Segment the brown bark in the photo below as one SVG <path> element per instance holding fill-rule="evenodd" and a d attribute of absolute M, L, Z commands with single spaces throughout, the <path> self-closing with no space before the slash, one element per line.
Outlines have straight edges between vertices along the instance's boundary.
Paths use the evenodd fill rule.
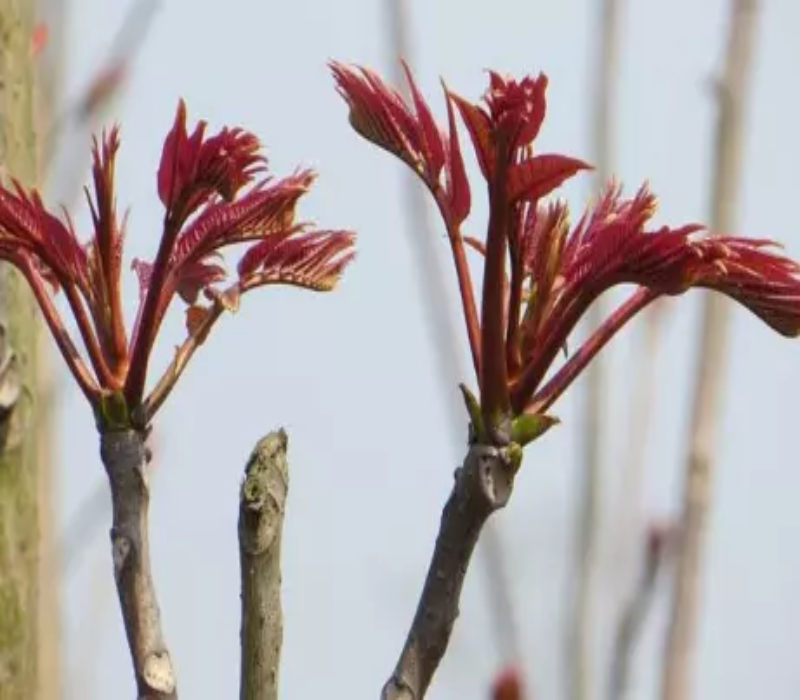
<path fill-rule="evenodd" d="M 709 295 L 705 302 L 691 422 L 691 432 L 686 458 L 681 535 L 677 557 L 671 616 L 666 639 L 661 694 L 662 700 L 686 700 L 691 694 L 691 673 L 698 615 L 700 607 L 701 573 L 708 517 L 712 498 L 713 456 L 726 365 L 727 311 L 724 299 L 717 295 Z M 754 0 L 732 0 L 726 63 L 723 77 L 718 87 L 718 118 L 715 146 L 710 230 L 714 233 L 729 233 L 733 230 L 739 197 L 744 134 L 744 111 L 751 74 L 758 15 L 758 3 Z"/>
<path fill-rule="evenodd" d="M 491 514 L 506 505 L 512 492 L 515 469 L 504 450 L 482 445 L 472 445 L 462 467 L 456 470 L 454 487 L 443 509 L 438 537 L 416 613 L 395 670 L 383 688 L 382 700 L 422 700 L 447 649 L 453 628 L 458 615 L 462 588 L 474 550 L 483 528 Z"/>
<path fill-rule="evenodd" d="M 143 433 L 131 430 L 101 434 L 101 456 L 108 475 L 112 497 L 112 527 L 110 532 L 114 573 L 125 629 L 133 663 L 139 700 L 173 700 L 177 699 L 176 676 L 161 628 L 160 613 L 152 576 L 149 543 L 149 489 L 148 454 Z"/>
<path fill-rule="evenodd" d="M 283 614 L 281 600 L 281 540 L 289 480 L 287 455 L 288 439 L 285 431 L 279 430 L 268 435 L 258 442 L 245 468 L 245 477 L 240 492 L 239 518 L 238 531 L 242 592 L 240 700 L 277 700 L 279 688 L 279 673 L 283 634 Z"/>

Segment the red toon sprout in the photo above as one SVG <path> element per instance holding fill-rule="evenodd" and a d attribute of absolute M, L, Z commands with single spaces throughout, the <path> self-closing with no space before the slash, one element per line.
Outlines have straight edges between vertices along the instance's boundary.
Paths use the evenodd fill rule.
<path fill-rule="evenodd" d="M 406 67 L 412 98 L 410 103 L 369 69 L 332 62 L 331 67 L 339 91 L 349 106 L 351 124 L 361 136 L 403 160 L 429 188 L 442 216 L 454 258 L 469 341 L 480 392 L 480 404 L 463 386 L 473 426 L 482 441 L 529 443 L 557 421 L 544 414 L 621 326 L 659 296 L 680 294 L 693 287 L 721 292 L 743 305 L 784 336 L 800 334 L 800 267 L 780 254 L 772 241 L 727 237 L 709 238 L 701 225 L 650 227 L 657 201 L 645 184 L 631 199 L 623 196 L 620 186 L 612 181 L 574 225 L 565 202 L 546 198 L 570 178 L 589 167 L 585 162 L 559 154 L 537 154 L 533 146 L 545 119 L 547 79 L 543 74 L 518 81 L 490 72 L 489 86 L 482 103 L 471 102 L 444 87 L 448 126 L 438 124 Z M 602 293 L 619 284 L 636 284 L 637 289 L 549 380 L 544 380 L 581 317 Z M 488 195 L 489 212 L 484 241 L 465 235 L 463 228 L 473 199 L 453 114 L 457 112 L 466 126 Z M 483 291 L 479 315 L 464 246 L 473 248 L 483 257 Z"/>
<path fill-rule="evenodd" d="M 29 282 L 57 344 L 75 378 L 95 410 L 101 425 L 107 428 L 121 421 L 123 426 L 145 427 L 168 395 L 192 355 L 224 311 L 237 309 L 242 294 L 262 285 L 287 284 L 319 291 L 331 290 L 354 255 L 353 232 L 317 230 L 295 218 L 298 202 L 311 188 L 316 174 L 305 169 L 281 180 L 269 176 L 258 138 L 241 128 L 224 129 L 209 137 L 205 122 L 199 122 L 191 133 L 187 130 L 185 104 L 180 101 L 173 126 L 165 140 L 157 178 L 157 191 L 165 210 L 160 244 L 154 262 L 132 261 L 140 286 L 140 306 L 129 338 L 122 310 L 122 266 L 125 220 L 120 221 L 116 211 L 115 162 L 120 140 L 116 127 L 93 144 L 93 194 L 86 190 L 94 232 L 90 242 L 81 244 L 68 217 L 62 219 L 46 210 L 37 191 L 27 191 L 14 181 L 10 188 L 0 188 L 0 258 L 16 266 Z M 144 396 L 149 361 L 163 318 L 177 294 L 187 305 L 187 338 L 150 394 Z M 53 302 L 53 294 L 63 289 L 86 352 L 79 352 Z M 221 253 L 224 249 L 241 244 L 245 249 L 230 283 Z"/>

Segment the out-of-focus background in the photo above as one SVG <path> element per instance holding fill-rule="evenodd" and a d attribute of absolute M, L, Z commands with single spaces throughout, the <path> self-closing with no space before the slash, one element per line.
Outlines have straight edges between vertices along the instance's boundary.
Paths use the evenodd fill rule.
<path fill-rule="evenodd" d="M 138 31 L 142 40 L 127 60 L 128 81 L 92 126 L 123 124 L 118 174 L 119 208 L 129 208 L 128 257 L 153 258 L 162 215 L 154 178 L 162 143 L 182 96 L 192 119 L 246 127 L 262 137 L 274 172 L 285 175 L 301 164 L 319 169 L 320 178 L 302 213 L 326 226 L 356 229 L 359 255 L 336 293 L 321 295 L 276 287 L 247 298 L 236 319 L 226 318 L 196 358 L 156 423 L 152 530 L 153 564 L 167 638 L 185 697 L 234 697 L 239 669 L 239 569 L 236 540 L 237 492 L 245 459 L 258 436 L 279 425 L 290 433 L 291 483 L 283 552 L 286 628 L 282 672 L 283 698 L 375 697 L 394 661 L 409 625 L 465 433 L 454 433 L 452 417 L 462 410 L 456 384 L 439 381 L 442 362 L 425 317 L 437 304 L 449 313 L 464 367 L 467 350 L 443 228 L 432 214 L 429 231 L 447 296 L 434 298 L 420 277 L 419 221 L 411 221 L 405 168 L 354 135 L 325 63 L 333 58 L 397 75 L 390 3 L 356 1 L 271 3 L 249 0 L 156 2 L 126 34 L 132 3 L 73 0 L 43 6 L 62 69 L 58 114 L 83 97 L 90 83 Z M 800 694 L 800 556 L 791 543 L 800 526 L 800 474 L 795 465 L 800 349 L 736 307 L 732 324 L 720 423 L 693 684 L 696 698 L 791 698 Z M 529 449 L 512 503 L 499 517 L 471 572 L 452 645 L 429 697 L 480 699 L 505 661 L 493 591 L 501 587 L 519 638 L 519 660 L 536 699 L 569 697 L 568 635 L 575 583 L 575 543 L 583 432 L 583 381 L 556 406 L 563 424 Z M 646 179 L 660 198 L 659 223 L 708 221 L 717 99 L 713 82 L 723 71 L 730 11 L 728 0 L 620 2 L 611 169 L 631 193 Z M 456 92 L 476 100 L 486 88 L 486 68 L 516 75 L 541 71 L 549 75 L 548 114 L 538 148 L 592 159 L 597 46 L 601 41 L 600 0 L 460 2 L 406 2 L 404 30 L 410 62 L 437 115 L 444 114 L 440 77 Z M 52 488 L 60 574 L 45 582 L 61 594 L 61 684 L 64 698 L 112 698 L 130 695 L 132 675 L 113 583 L 107 533 L 109 510 L 92 414 L 54 357 L 54 428 Z M 800 191 L 800 87 L 798 81 L 800 4 L 779 0 L 761 3 L 746 116 L 736 233 L 779 239 L 800 256 L 800 232 L 794 206 Z M 638 319 L 603 352 L 607 373 L 601 407 L 604 422 L 590 650 L 591 698 L 604 697 L 620 606 L 633 586 L 631 546 L 638 547 L 642 533 L 620 532 L 618 514 L 630 505 L 623 481 L 632 431 L 643 431 L 635 402 L 648 320 Z M 703 294 L 695 293 L 660 306 L 660 339 L 653 354 L 655 407 L 647 426 L 641 496 L 632 497 L 645 522 L 679 517 Z M 89 214 L 76 195 L 88 178 L 89 124 L 72 118 L 60 127 L 59 147 L 44 188 L 49 202 L 69 205 L 79 229 L 88 233 Z M 658 697 L 669 596 L 667 574 L 659 579 L 632 663 L 630 698 Z M 155 363 L 165 364 L 184 335 L 177 308 L 162 332 Z M 597 182 L 577 177 L 563 192 L 579 212 Z M 487 204 L 476 197 L 471 234 L 480 235 Z M 137 300 L 136 279 L 129 273 L 125 299 L 131 312 Z M 498 555 L 506 576 L 496 577 Z"/>

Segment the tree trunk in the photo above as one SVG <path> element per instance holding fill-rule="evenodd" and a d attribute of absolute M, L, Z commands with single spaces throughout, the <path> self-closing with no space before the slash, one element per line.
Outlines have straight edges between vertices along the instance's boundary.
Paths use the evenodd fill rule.
<path fill-rule="evenodd" d="M 37 372 L 40 330 L 36 306 L 26 284 L 16 272 L 7 265 L 0 265 L 0 329 L 3 341 L 0 348 L 0 686 L 3 700 L 42 698 L 39 670 L 43 665 L 40 655 L 41 606 L 43 598 L 40 546 L 42 495 L 47 487 L 46 466 L 38 460 L 42 411 Z M 0 0 L 0 160 L 5 178 L 10 172 L 25 185 L 35 185 L 37 160 L 34 99 L 34 68 L 31 56 L 35 3 L 24 0 Z"/>

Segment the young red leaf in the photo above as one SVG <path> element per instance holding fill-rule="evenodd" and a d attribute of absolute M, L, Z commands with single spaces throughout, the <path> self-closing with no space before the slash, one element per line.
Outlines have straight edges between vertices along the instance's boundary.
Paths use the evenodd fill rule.
<path fill-rule="evenodd" d="M 496 156 L 492 135 L 492 127 L 489 117 L 478 107 L 453 92 L 448 92 L 448 96 L 455 104 L 468 130 L 478 162 L 484 177 L 487 181 L 491 179 L 494 173 Z"/>
<path fill-rule="evenodd" d="M 77 239 L 71 226 L 65 224 L 46 210 L 39 195 L 36 190 L 26 191 L 16 180 L 12 180 L 13 191 L 0 187 L 0 242 L 29 251 L 50 271 L 52 279 L 57 280 L 60 286 L 70 283 L 83 283 L 87 262 L 85 251 Z"/>
<path fill-rule="evenodd" d="M 158 171 L 158 191 L 160 199 L 168 211 L 173 211 L 177 205 L 180 210 L 177 214 L 180 223 L 215 194 L 228 202 L 266 166 L 266 159 L 260 153 L 260 143 L 254 135 L 241 129 L 223 129 L 213 137 L 206 137 L 207 122 L 200 121 L 190 136 L 186 127 L 186 109 L 184 101 L 180 99 L 172 129 L 166 137 L 162 150 L 162 156 Z"/>
<path fill-rule="evenodd" d="M 175 265 L 182 265 L 185 261 L 201 258 L 227 245 L 259 239 L 290 229 L 294 226 L 295 212 L 298 200 L 309 191 L 316 176 L 312 170 L 302 170 L 289 177 L 256 187 L 233 202 L 217 202 L 206 207 L 182 232 L 176 244 L 173 259 Z"/>
<path fill-rule="evenodd" d="M 504 77 L 490 70 L 490 86 L 484 98 L 490 113 L 492 124 L 497 134 L 501 135 L 510 152 L 533 142 L 538 135 L 546 113 L 546 92 L 548 85 L 548 78 L 541 73 L 535 78 L 527 76 L 520 81 Z"/>
<path fill-rule="evenodd" d="M 510 167 L 508 172 L 507 187 L 507 197 L 509 205 L 520 201 L 535 202 L 549 194 L 578 172 L 582 170 L 590 170 L 591 166 L 577 159 L 555 154 L 548 154 L 528 158 Z"/>
<path fill-rule="evenodd" d="M 221 261 L 221 256 L 213 254 L 202 260 L 191 260 L 176 270 L 175 279 L 176 290 L 181 299 L 188 304 L 194 304 L 202 291 L 217 283 L 224 281 L 227 275 L 224 267 L 219 263 L 212 262 L 213 256 Z"/>
<path fill-rule="evenodd" d="M 403 60 L 402 64 L 415 106 L 422 159 L 429 171 L 428 180 L 432 182 L 437 182 L 442 169 L 445 163 L 445 149 L 441 133 L 424 98 L 420 92 L 406 63 Z"/>
<path fill-rule="evenodd" d="M 296 232 L 291 236 L 269 237 L 247 250 L 239 264 L 240 286 L 245 289 L 267 284 L 286 284 L 318 291 L 328 291 L 334 287 L 346 266 L 354 259 L 355 253 L 353 249 L 354 237 L 351 233 L 339 231 L 316 231 L 312 232 Z"/>
<path fill-rule="evenodd" d="M 420 141 L 414 118 L 397 91 L 391 89 L 373 73 L 365 69 L 355 69 L 334 61 L 330 63 L 330 68 L 337 84 L 337 91 L 345 100 L 350 110 L 349 119 L 352 126 L 361 136 L 402 159 L 414 167 L 419 163 Z"/>
<path fill-rule="evenodd" d="M 85 191 L 91 214 L 95 234 L 88 247 L 91 252 L 89 257 L 90 291 L 92 314 L 105 356 L 113 373 L 118 374 L 123 371 L 127 350 L 127 339 L 123 316 L 121 278 L 125 222 L 120 223 L 117 218 L 115 196 L 115 163 L 119 145 L 119 130 L 115 127 L 107 135 L 103 133 L 102 144 L 94 138 L 92 153 L 93 163 L 94 201 L 87 188 Z"/>
<path fill-rule="evenodd" d="M 443 88 L 445 93 L 448 119 L 449 136 L 447 146 L 448 150 L 445 173 L 446 178 L 445 185 L 450 216 L 454 227 L 458 228 L 469 215 L 471 208 L 471 193 L 460 145 L 453 107 L 447 88 L 443 82 Z"/>

